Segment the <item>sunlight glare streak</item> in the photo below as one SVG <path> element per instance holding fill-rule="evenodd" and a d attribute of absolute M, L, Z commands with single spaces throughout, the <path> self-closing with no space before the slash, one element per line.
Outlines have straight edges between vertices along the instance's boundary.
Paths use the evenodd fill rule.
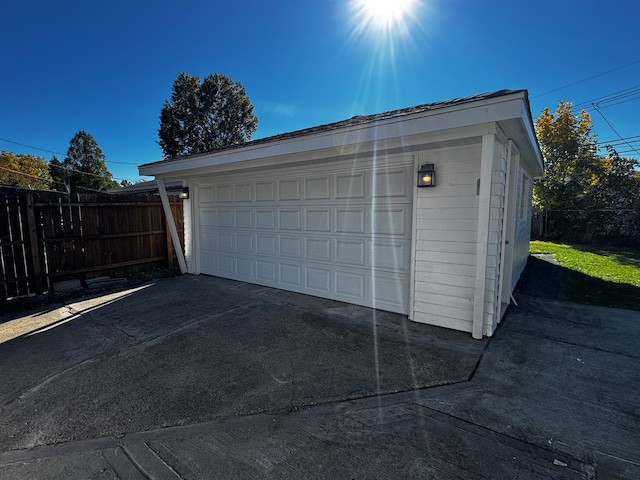
<path fill-rule="evenodd" d="M 371 29 L 387 33 L 406 33 L 408 30 L 408 21 L 413 16 L 417 0 L 351 0 L 351 6 L 355 13 L 355 19 L 357 22 L 357 30 L 362 31 Z"/>

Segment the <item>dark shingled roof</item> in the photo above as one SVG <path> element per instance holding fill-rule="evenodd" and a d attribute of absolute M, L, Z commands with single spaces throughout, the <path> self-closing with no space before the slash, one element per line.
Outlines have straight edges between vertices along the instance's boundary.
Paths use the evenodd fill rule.
<path fill-rule="evenodd" d="M 357 116 L 341 121 L 285 133 L 219 148 L 208 152 L 184 156 L 180 156 L 152 163 L 157 163 L 201 156 L 249 146 L 259 145 L 292 138 L 300 137 L 317 133 L 341 129 L 347 127 L 351 127 L 401 117 L 418 113 L 431 111 L 493 98 L 524 92 L 527 90 L 507 90 L 505 89 L 476 95 L 435 102 L 411 107 L 393 110 L 371 115 Z"/>

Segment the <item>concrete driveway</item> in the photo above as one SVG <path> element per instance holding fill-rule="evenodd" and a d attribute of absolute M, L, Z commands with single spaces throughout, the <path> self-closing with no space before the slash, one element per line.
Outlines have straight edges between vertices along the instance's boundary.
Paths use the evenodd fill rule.
<path fill-rule="evenodd" d="M 56 307 L 0 322 L 0 477 L 5 478 L 481 478 L 640 478 L 640 313 L 587 306 L 522 294 L 492 340 L 476 341 L 466 334 L 410 323 L 403 316 L 206 276 L 185 276 Z"/>

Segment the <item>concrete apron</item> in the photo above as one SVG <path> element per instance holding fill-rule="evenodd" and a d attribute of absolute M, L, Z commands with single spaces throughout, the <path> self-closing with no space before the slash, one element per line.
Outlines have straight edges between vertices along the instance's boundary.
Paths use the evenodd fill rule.
<path fill-rule="evenodd" d="M 405 391 L 469 380 L 487 342 L 473 341 L 468 335 L 409 322 L 402 316 L 307 296 L 205 276 L 185 276 L 157 282 L 148 286 L 60 306 L 0 324 L 0 379 L 0 449 L 7 450 L 30 448 L 36 446 L 253 414 L 290 412 L 303 407 Z"/>
<path fill-rule="evenodd" d="M 640 313 L 520 295 L 490 343 L 474 341 L 467 335 L 406 322 L 402 317 L 343 304 L 206 277 L 183 277 L 158 283 L 92 310 L 101 300 L 79 302 L 40 316 L 63 320 L 81 310 L 79 317 L 36 335 L 20 337 L 0 344 L 0 378 L 8 380 L 0 389 L 0 473 L 3 478 L 301 478 L 416 478 L 625 479 L 640 478 L 640 354 Z"/>

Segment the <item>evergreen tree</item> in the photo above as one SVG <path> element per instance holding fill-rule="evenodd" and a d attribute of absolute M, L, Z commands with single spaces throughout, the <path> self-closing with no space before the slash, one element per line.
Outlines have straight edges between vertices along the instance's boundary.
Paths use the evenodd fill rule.
<path fill-rule="evenodd" d="M 116 188 L 120 185 L 113 178 L 106 165 L 106 158 L 96 141 L 89 133 L 81 130 L 75 134 L 71 141 L 66 157 L 63 163 L 66 175 L 75 179 L 76 186 L 82 188 L 104 191 L 111 188 Z"/>

